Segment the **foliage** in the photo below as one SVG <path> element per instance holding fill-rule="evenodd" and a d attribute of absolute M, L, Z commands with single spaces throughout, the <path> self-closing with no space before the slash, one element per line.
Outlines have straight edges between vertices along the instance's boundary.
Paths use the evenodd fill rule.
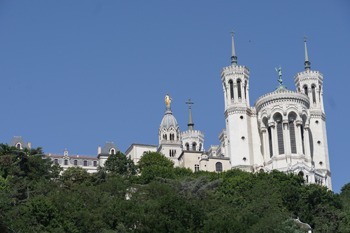
<path fill-rule="evenodd" d="M 148 152 L 142 156 L 138 162 L 138 167 L 139 171 L 141 171 L 147 167 L 154 166 L 162 167 L 173 168 L 174 167 L 174 163 L 162 154 L 158 152 Z"/>
<path fill-rule="evenodd" d="M 122 153 L 111 156 L 106 167 L 99 167 L 97 173 L 90 174 L 80 167 L 70 167 L 60 175 L 62 169 L 43 156 L 41 148 L 20 150 L 1 144 L 0 152 L 0 232 L 169 232 L 231 232 L 248 233 L 252 232 L 293 233 L 306 232 L 293 219 L 299 218 L 302 222 L 310 224 L 315 232 L 350 232 L 350 183 L 344 186 L 340 195 L 336 194 L 322 186 L 305 184 L 302 177 L 277 171 L 253 174 L 236 169 L 221 173 L 200 171 L 194 172 L 185 168 L 173 167 L 173 162 L 158 153 L 150 152 L 141 159 L 138 165 L 140 174 L 134 175 L 132 164 Z"/>
<path fill-rule="evenodd" d="M 134 175 L 136 174 L 136 167 L 133 161 L 121 152 L 119 151 L 115 154 L 113 154 L 109 156 L 104 165 L 106 170 L 106 171 L 121 175 L 123 176 Z"/>
<path fill-rule="evenodd" d="M 90 175 L 86 170 L 81 167 L 70 167 L 62 173 L 62 175 L 63 187 L 67 189 L 72 189 L 80 185 L 89 181 L 90 181 Z"/>

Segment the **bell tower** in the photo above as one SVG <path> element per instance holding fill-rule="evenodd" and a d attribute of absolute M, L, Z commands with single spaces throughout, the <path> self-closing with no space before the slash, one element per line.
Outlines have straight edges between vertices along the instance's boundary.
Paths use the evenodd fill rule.
<path fill-rule="evenodd" d="M 223 85 L 223 89 L 225 102 L 225 112 L 224 112 L 226 123 L 226 130 L 228 142 L 228 155 L 230 158 L 232 168 L 240 168 L 243 170 L 251 171 L 254 160 L 252 151 L 252 137 L 250 132 L 251 124 L 251 110 L 249 102 L 249 69 L 242 65 L 237 65 L 237 57 L 235 52 L 234 39 L 234 31 L 231 31 L 232 43 L 232 48 L 231 65 L 222 69 L 221 74 L 221 80 Z"/>
<path fill-rule="evenodd" d="M 310 104 L 310 119 L 303 119 L 303 127 L 308 131 L 310 148 L 306 148 L 312 161 L 312 166 L 318 171 L 323 174 L 322 181 L 331 189 L 330 168 L 326 128 L 326 117 L 324 109 L 323 96 L 323 75 L 318 71 L 311 70 L 311 62 L 309 61 L 306 41 L 307 37 L 304 36 L 305 59 L 304 66 L 305 71 L 298 73 L 294 78 L 296 88 L 299 93 L 304 93 L 309 98 Z"/>

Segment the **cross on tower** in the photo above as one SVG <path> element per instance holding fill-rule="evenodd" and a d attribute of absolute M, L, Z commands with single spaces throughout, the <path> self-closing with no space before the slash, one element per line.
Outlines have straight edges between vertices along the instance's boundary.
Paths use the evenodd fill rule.
<path fill-rule="evenodd" d="M 191 108 L 191 104 L 194 104 L 194 102 L 191 102 L 190 98 L 188 103 L 187 101 L 186 104 L 189 104 L 189 108 Z"/>
<path fill-rule="evenodd" d="M 233 38 L 235 32 L 232 30 L 230 32 Z"/>
<path fill-rule="evenodd" d="M 307 37 L 304 35 L 303 40 L 304 38 L 304 42 L 306 42 Z"/>

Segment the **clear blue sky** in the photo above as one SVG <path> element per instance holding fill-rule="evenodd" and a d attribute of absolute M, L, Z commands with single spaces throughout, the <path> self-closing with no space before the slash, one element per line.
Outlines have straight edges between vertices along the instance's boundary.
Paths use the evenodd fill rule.
<path fill-rule="evenodd" d="M 115 1 L 44 1 L 0 1 L 0 87 L 1 117 L 0 142 L 9 143 L 13 136 L 21 136 L 35 147 L 41 146 L 46 153 L 62 154 L 65 148 L 73 155 L 96 156 L 98 146 L 112 140 L 124 153 L 131 143 L 158 144 L 158 128 L 165 111 L 164 97 L 167 92 L 173 98 L 172 109 L 182 131 L 187 129 L 188 107 L 185 103 L 189 98 L 194 101 L 193 110 L 194 127 L 205 133 L 205 150 L 212 144 L 219 144 L 218 135 L 225 126 L 224 117 L 224 101 L 220 73 L 223 67 L 230 65 L 231 38 L 229 33 L 230 29 L 236 30 L 235 39 L 238 64 L 247 66 L 250 70 L 250 100 L 252 106 L 259 96 L 273 91 L 278 84 L 275 67 L 282 65 L 284 83 L 290 90 L 295 90 L 293 78 L 297 73 L 303 71 L 304 55 L 303 34 L 308 36 L 308 47 L 312 70 L 318 70 L 324 74 L 324 99 L 327 118 L 327 128 L 333 187 L 337 193 L 345 183 L 350 182 L 349 123 L 350 109 L 349 105 L 350 79 L 349 73 L 350 33 L 350 1 Z"/>

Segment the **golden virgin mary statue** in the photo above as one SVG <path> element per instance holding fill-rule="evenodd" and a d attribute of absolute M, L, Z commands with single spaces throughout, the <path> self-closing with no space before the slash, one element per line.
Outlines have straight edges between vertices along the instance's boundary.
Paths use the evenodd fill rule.
<path fill-rule="evenodd" d="M 170 106 L 172 98 L 170 98 L 170 95 L 169 97 L 168 92 L 166 96 L 165 95 L 165 100 L 166 106 Z"/>

